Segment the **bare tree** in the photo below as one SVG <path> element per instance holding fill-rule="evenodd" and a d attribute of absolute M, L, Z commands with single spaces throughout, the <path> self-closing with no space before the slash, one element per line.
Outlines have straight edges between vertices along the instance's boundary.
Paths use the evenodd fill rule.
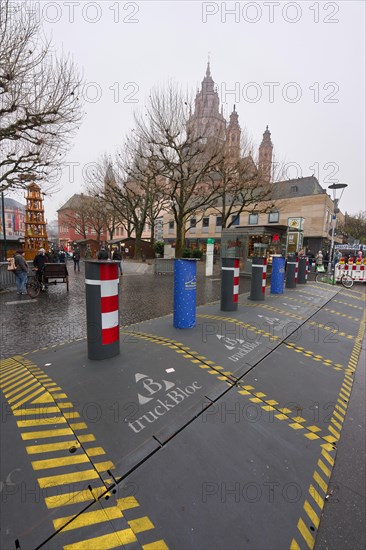
<path fill-rule="evenodd" d="M 62 223 L 75 230 L 75 232 L 85 239 L 87 239 L 87 237 L 89 222 L 88 197 L 83 194 L 78 195 L 74 195 L 72 198 L 72 202 L 68 203 L 68 207 L 61 210 L 62 214 Z"/>
<path fill-rule="evenodd" d="M 215 202 L 217 195 L 217 180 L 213 175 L 222 157 L 222 147 L 219 139 L 205 134 L 205 127 L 198 136 L 189 123 L 192 113 L 192 100 L 175 85 L 171 83 L 164 88 L 156 88 L 151 91 L 148 104 L 144 116 L 135 114 L 136 132 L 139 140 L 143 145 L 141 154 L 143 159 L 149 162 L 150 169 L 165 180 L 164 194 L 169 203 L 173 213 L 176 225 L 176 257 L 181 257 L 185 239 L 186 225 L 189 219 L 203 214 L 206 209 Z"/>
<path fill-rule="evenodd" d="M 43 180 L 61 165 L 65 153 L 82 117 L 80 101 L 78 93 L 81 83 L 81 79 L 72 61 L 66 57 L 56 57 L 52 51 L 50 41 L 43 37 L 40 23 L 32 13 L 26 10 L 26 2 L 17 3 L 7 0 L 2 0 L 0 4 L 0 95 L 1 99 L 0 112 L 0 191 L 10 188 L 15 189 L 24 188 L 29 181 Z"/>

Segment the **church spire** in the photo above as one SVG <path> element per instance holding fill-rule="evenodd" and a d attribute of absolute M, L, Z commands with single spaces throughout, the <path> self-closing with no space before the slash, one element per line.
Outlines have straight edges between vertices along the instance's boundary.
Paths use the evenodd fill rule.
<path fill-rule="evenodd" d="M 230 115 L 230 119 L 229 124 L 226 131 L 226 155 L 230 163 L 231 162 L 237 162 L 240 158 L 240 148 L 241 130 L 238 119 L 238 114 L 236 111 L 236 106 L 234 105 L 232 113 Z"/>
<path fill-rule="evenodd" d="M 267 125 L 264 133 L 263 134 L 263 138 L 259 148 L 259 158 L 258 167 L 261 173 L 262 179 L 267 183 L 269 183 L 271 179 L 272 165 L 272 159 L 273 145 L 271 139 L 271 134 Z"/>

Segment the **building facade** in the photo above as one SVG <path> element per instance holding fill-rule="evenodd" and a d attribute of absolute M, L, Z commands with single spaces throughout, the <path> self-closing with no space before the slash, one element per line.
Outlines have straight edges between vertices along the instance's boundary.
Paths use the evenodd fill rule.
<path fill-rule="evenodd" d="M 9 254 L 19 248 L 23 248 L 24 244 L 25 226 L 25 205 L 12 198 L 4 197 L 4 221 L 3 219 L 1 209 L 0 210 L 0 257 L 3 261 L 5 252 L 4 247 L 4 223 L 5 225 L 5 232 L 7 249 L 6 256 L 9 256 Z"/>

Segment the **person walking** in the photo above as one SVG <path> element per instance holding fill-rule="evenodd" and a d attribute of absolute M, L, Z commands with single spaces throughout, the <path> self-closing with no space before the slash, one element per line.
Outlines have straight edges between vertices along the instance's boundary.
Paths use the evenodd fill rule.
<path fill-rule="evenodd" d="M 40 248 L 39 252 L 35 257 L 33 261 L 33 264 L 35 268 L 36 272 L 37 278 L 41 286 L 41 290 L 43 291 L 45 287 L 43 283 L 43 276 L 44 266 L 46 262 L 47 264 L 48 259 L 45 253 L 45 249 L 44 248 Z"/>
<path fill-rule="evenodd" d="M 98 252 L 97 259 L 100 260 L 108 260 L 108 253 L 105 247 L 101 247 L 100 251 Z"/>
<path fill-rule="evenodd" d="M 26 289 L 26 283 L 28 270 L 28 266 L 25 260 L 24 255 L 24 250 L 18 249 L 14 256 L 15 264 L 16 268 L 15 273 L 16 282 L 17 294 L 21 295 L 22 294 L 27 294 Z"/>
<path fill-rule="evenodd" d="M 73 253 L 74 271 L 78 270 L 79 273 L 80 271 L 80 252 L 79 248 L 76 248 Z"/>
<path fill-rule="evenodd" d="M 119 261 L 119 273 L 121 276 L 123 272 L 122 265 L 122 255 L 119 249 L 116 249 L 113 251 L 112 260 L 117 261 Z"/>
<path fill-rule="evenodd" d="M 316 269 L 316 271 L 324 271 L 323 260 L 323 255 L 321 250 L 320 250 L 315 257 Z"/>
<path fill-rule="evenodd" d="M 59 252 L 59 259 L 60 263 L 66 263 L 66 254 L 64 250 L 62 248 Z"/>

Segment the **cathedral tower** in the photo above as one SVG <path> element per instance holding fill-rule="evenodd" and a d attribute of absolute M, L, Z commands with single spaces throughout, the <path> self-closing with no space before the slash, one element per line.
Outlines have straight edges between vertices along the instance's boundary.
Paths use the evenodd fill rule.
<path fill-rule="evenodd" d="M 234 104 L 233 111 L 230 116 L 230 120 L 226 132 L 226 157 L 228 161 L 233 163 L 237 162 L 240 158 L 240 149 L 241 129 L 238 120 L 238 112 L 237 114 L 235 105 Z"/>
<path fill-rule="evenodd" d="M 259 148 L 259 155 L 258 168 L 261 172 L 263 181 L 267 183 L 271 182 L 272 170 L 272 159 L 273 145 L 271 139 L 271 133 L 266 125 L 266 129 L 263 134 L 263 138 Z"/>
<path fill-rule="evenodd" d="M 188 123 L 188 130 L 191 131 L 194 138 L 200 137 L 205 141 L 213 139 L 217 140 L 222 143 L 225 143 L 226 133 L 226 122 L 220 109 L 220 100 L 211 75 L 210 68 L 210 63 L 208 62 L 205 76 L 202 82 L 200 91 L 198 91 L 195 100 L 195 110 Z"/>

